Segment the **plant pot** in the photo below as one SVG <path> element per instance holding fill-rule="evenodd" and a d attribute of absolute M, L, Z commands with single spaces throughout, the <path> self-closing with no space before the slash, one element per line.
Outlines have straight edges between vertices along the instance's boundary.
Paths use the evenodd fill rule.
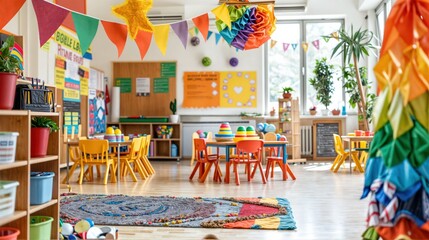
<path fill-rule="evenodd" d="M 310 110 L 310 114 L 312 115 L 316 115 L 317 113 L 317 111 L 315 110 Z"/>
<path fill-rule="evenodd" d="M 47 155 L 47 151 L 49 138 L 50 130 L 49 128 L 44 128 L 35 127 L 31 128 L 31 157 L 42 157 Z"/>
<path fill-rule="evenodd" d="M 170 115 L 170 119 L 169 117 L 171 123 L 178 123 L 179 121 L 179 115 Z"/>
<path fill-rule="evenodd" d="M 288 99 L 291 98 L 292 94 L 290 93 L 283 93 L 283 97 L 284 99 Z"/>
<path fill-rule="evenodd" d="M 339 109 L 335 109 L 331 111 L 333 115 L 338 116 L 336 115 L 340 115 L 341 111 Z"/>
<path fill-rule="evenodd" d="M 17 75 L 13 73 L 10 73 L 0 72 L 0 82 L 2 83 L 2 87 L 0 89 L 0 109 L 9 110 L 13 108 L 15 96 L 16 89 Z"/>
<path fill-rule="evenodd" d="M 322 116 L 328 116 L 329 110 L 327 109 L 322 109 L 321 112 L 322 112 Z"/>

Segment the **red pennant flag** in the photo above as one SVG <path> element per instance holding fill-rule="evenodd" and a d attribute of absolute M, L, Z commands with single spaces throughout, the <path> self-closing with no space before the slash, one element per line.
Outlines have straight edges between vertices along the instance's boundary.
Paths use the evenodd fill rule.
<path fill-rule="evenodd" d="M 152 38 L 152 32 L 141 31 L 140 30 L 136 36 L 135 41 L 139 49 L 141 58 L 142 59 L 144 58 L 150 46 Z"/>
<path fill-rule="evenodd" d="M 105 112 L 107 116 L 108 114 L 108 108 L 107 104 L 110 103 L 111 99 L 110 101 L 110 97 L 108 89 L 108 85 L 106 83 L 105 88 L 105 99 L 104 97 L 105 103 Z"/>
<path fill-rule="evenodd" d="M 201 33 L 204 38 L 204 40 L 207 40 L 208 35 L 209 23 L 209 18 L 208 13 L 206 13 L 204 14 L 199 16 L 192 19 L 195 25 Z"/>
<path fill-rule="evenodd" d="M 64 20 L 70 12 L 70 11 L 50 3 L 43 0 L 32 0 L 33 6 L 36 16 L 38 24 L 39 33 L 39 37 L 40 47 L 42 47 L 49 39 L 60 26 Z"/>
<path fill-rule="evenodd" d="M 118 58 L 120 57 L 122 53 L 126 43 L 127 37 L 127 26 L 122 24 L 101 20 L 104 29 L 106 33 L 106 34 L 112 43 L 114 43 L 117 48 L 118 52 Z"/>
<path fill-rule="evenodd" d="M 16 14 L 20 9 L 24 3 L 26 1 L 24 0 L 0 0 L 0 29 L 4 29 L 3 28 Z"/>
<path fill-rule="evenodd" d="M 290 45 L 289 43 L 283 43 L 283 49 L 285 53 L 288 49 Z"/>
<path fill-rule="evenodd" d="M 320 46 L 319 44 L 320 44 L 319 40 L 315 40 L 313 41 L 312 42 L 313 45 L 318 51 Z"/>

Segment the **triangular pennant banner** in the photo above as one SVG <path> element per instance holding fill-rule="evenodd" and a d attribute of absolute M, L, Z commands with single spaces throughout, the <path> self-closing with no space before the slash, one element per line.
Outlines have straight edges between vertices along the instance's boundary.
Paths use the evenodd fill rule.
<path fill-rule="evenodd" d="M 101 22 L 106 33 L 111 42 L 114 43 L 117 48 L 118 52 L 118 58 L 120 57 L 122 53 L 126 43 L 127 37 L 127 26 L 125 25 L 113 22 L 105 21 L 102 20 Z"/>
<path fill-rule="evenodd" d="M 83 56 L 88 49 L 97 31 L 99 22 L 99 19 L 93 18 L 76 12 L 72 12 L 73 21 L 74 23 L 80 44 L 81 51 Z"/>
<path fill-rule="evenodd" d="M 277 41 L 273 40 L 271 40 L 270 44 L 270 48 L 273 48 L 277 43 Z"/>
<path fill-rule="evenodd" d="M 215 38 L 216 42 L 215 40 L 216 46 L 221 38 L 221 35 L 219 33 L 215 33 Z"/>
<path fill-rule="evenodd" d="M 195 36 L 195 33 L 194 28 L 192 28 L 188 30 L 189 34 L 193 37 Z"/>
<path fill-rule="evenodd" d="M 27 0 L 0 0 L 0 29 L 4 29 L 3 28 L 16 14 L 20 9 L 25 2 Z"/>
<path fill-rule="evenodd" d="M 186 50 L 186 48 L 188 40 L 188 25 L 186 20 L 180 22 L 174 23 L 170 25 L 173 30 L 179 38 L 181 40 L 182 44 Z"/>
<path fill-rule="evenodd" d="M 236 48 L 236 52 L 239 52 L 239 48 Z"/>
<path fill-rule="evenodd" d="M 198 35 L 199 31 L 197 27 L 194 27 L 195 35 Z"/>
<path fill-rule="evenodd" d="M 192 20 L 196 27 L 201 33 L 204 38 L 204 40 L 207 40 L 208 38 L 209 20 L 208 12 L 204 14 L 199 16 L 192 19 Z"/>
<path fill-rule="evenodd" d="M 335 32 L 331 33 L 331 36 L 337 40 L 339 40 L 338 32 Z"/>
<path fill-rule="evenodd" d="M 219 19 L 227 25 L 230 30 L 231 28 L 231 20 L 228 9 L 225 3 L 223 3 L 223 4 L 219 6 L 214 9 L 211 10 L 212 13 Z"/>
<path fill-rule="evenodd" d="M 152 38 L 152 32 L 140 31 L 139 31 L 135 39 L 135 41 L 139 49 L 141 59 L 143 60 L 150 46 Z"/>
<path fill-rule="evenodd" d="M 304 52 L 307 52 L 308 50 L 308 43 L 302 43 L 302 45 Z"/>
<path fill-rule="evenodd" d="M 32 0 L 33 6 L 35 12 L 38 25 L 39 35 L 39 41 L 40 47 L 44 45 L 59 27 L 70 12 L 67 10 L 56 5 L 50 3 L 43 0 Z M 14 1 L 9 1 L 12 2 Z"/>
<path fill-rule="evenodd" d="M 208 31 L 207 41 L 209 39 L 213 33 L 212 31 Z"/>
<path fill-rule="evenodd" d="M 285 53 L 288 49 L 290 45 L 289 43 L 283 43 L 283 49 Z"/>
<path fill-rule="evenodd" d="M 296 49 L 298 45 L 299 44 L 294 43 L 292 44 L 291 45 L 293 49 L 293 50 L 297 50 Z"/>
<path fill-rule="evenodd" d="M 312 41 L 313 46 L 318 50 L 319 50 L 320 46 L 320 41 L 319 40 L 316 40 Z"/>
<path fill-rule="evenodd" d="M 327 36 L 323 36 L 323 38 L 326 43 L 329 42 L 330 38 Z"/>
<path fill-rule="evenodd" d="M 167 24 L 163 24 L 165 25 L 155 25 L 153 29 L 154 30 L 154 34 L 155 42 L 163 55 L 166 55 L 167 46 L 168 42 L 169 30 L 169 25 Z"/>

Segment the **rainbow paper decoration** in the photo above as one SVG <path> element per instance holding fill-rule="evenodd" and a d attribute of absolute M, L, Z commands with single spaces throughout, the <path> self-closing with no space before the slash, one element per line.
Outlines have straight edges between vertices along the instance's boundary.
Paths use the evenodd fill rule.
<path fill-rule="evenodd" d="M 379 94 L 375 108 L 374 126 L 376 133 L 371 144 L 370 155 L 366 168 L 364 187 L 362 198 L 369 196 L 370 200 L 367 220 L 368 228 L 363 235 L 363 239 L 377 239 L 381 237 L 385 239 L 428 239 L 429 235 L 429 112 L 429 20 L 429 2 L 422 0 L 397 0 L 391 11 L 389 18 L 387 19 L 380 59 L 374 69 L 379 88 Z"/>
<path fill-rule="evenodd" d="M 224 21 L 217 15 L 218 19 L 215 23 L 220 34 L 225 40 L 229 44 L 234 47 L 241 50 L 245 50 L 257 48 L 269 40 L 276 27 L 276 20 L 273 9 L 273 5 L 261 5 L 249 7 L 250 6 L 239 6 L 229 5 L 225 11 L 228 10 L 231 28 L 229 27 L 229 23 Z"/>

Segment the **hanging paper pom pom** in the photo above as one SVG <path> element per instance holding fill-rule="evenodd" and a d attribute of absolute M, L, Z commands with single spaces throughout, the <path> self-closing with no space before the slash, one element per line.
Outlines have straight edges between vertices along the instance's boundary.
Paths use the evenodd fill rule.
<path fill-rule="evenodd" d="M 211 59 L 208 57 L 204 57 L 202 60 L 202 64 L 207 67 L 211 65 Z"/>
<path fill-rule="evenodd" d="M 232 67 L 236 67 L 238 65 L 239 61 L 236 57 L 232 57 L 229 62 L 229 63 Z"/>
<path fill-rule="evenodd" d="M 200 41 L 200 39 L 196 36 L 195 36 L 191 38 L 191 44 L 192 46 L 196 46 L 199 45 Z"/>

